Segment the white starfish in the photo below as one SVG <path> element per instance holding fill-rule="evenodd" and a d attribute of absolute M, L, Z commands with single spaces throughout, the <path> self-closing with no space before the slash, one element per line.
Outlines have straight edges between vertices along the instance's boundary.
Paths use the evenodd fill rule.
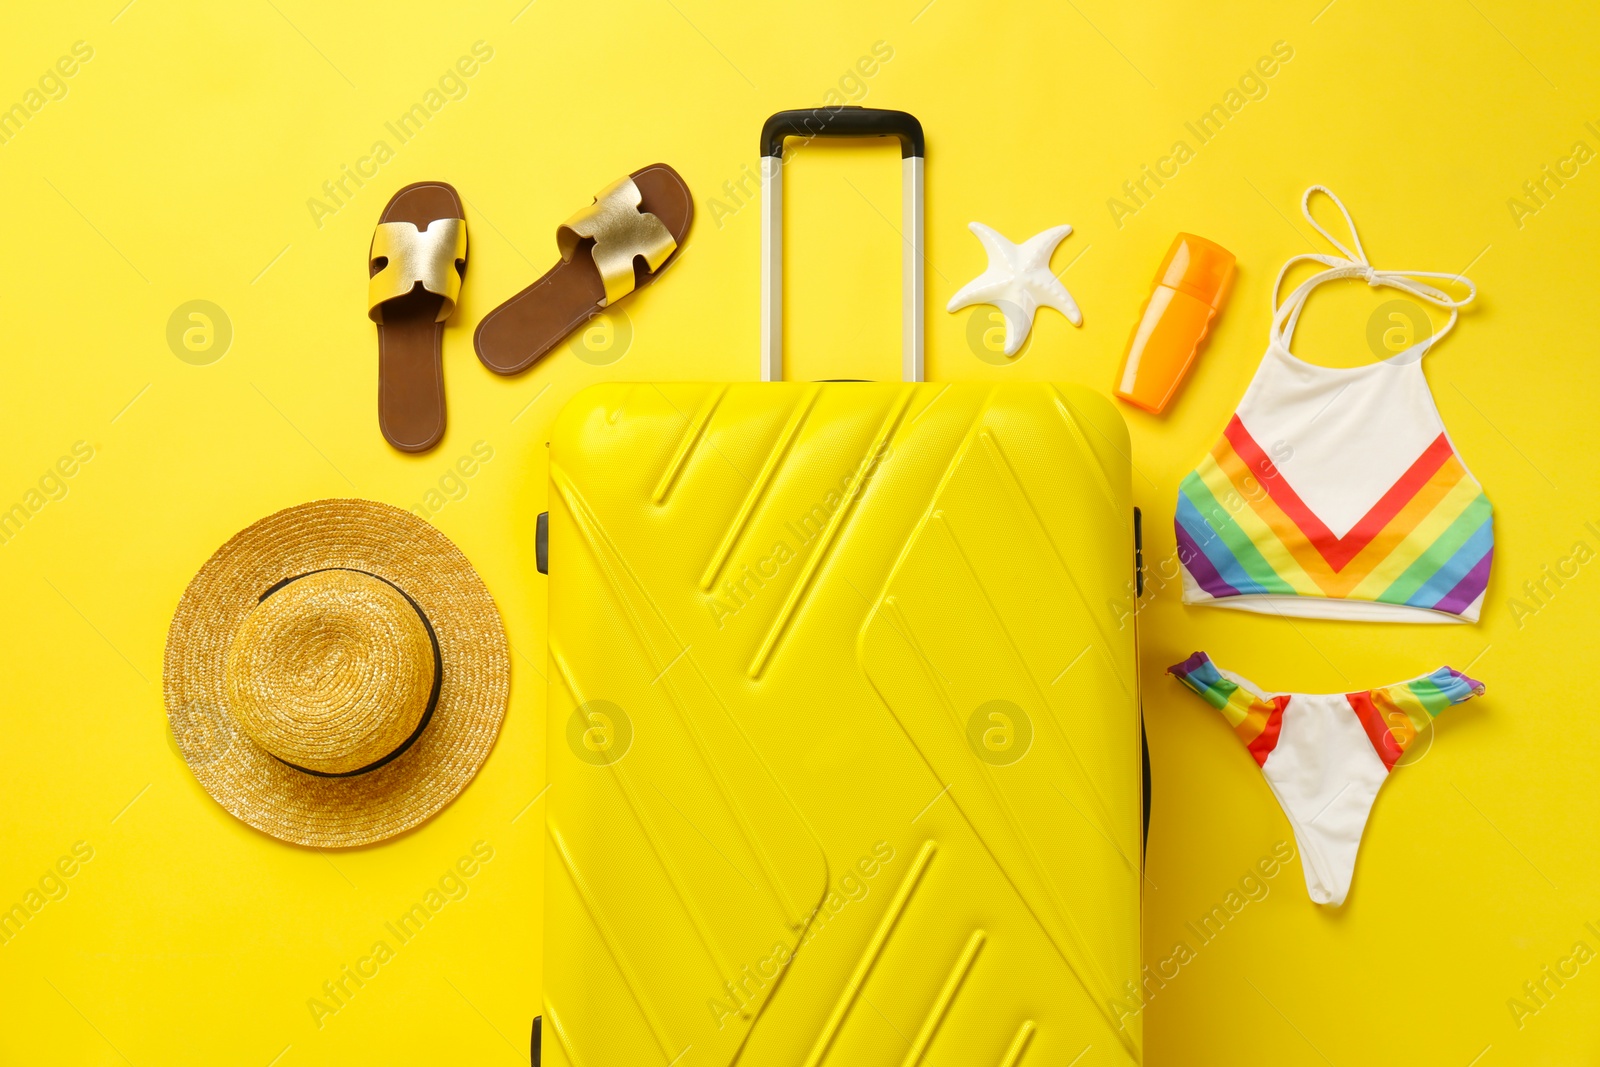
<path fill-rule="evenodd" d="M 1082 315 L 1073 297 L 1049 269 L 1049 262 L 1057 246 L 1073 230 L 1069 224 L 1052 227 L 1017 245 L 984 224 L 974 221 L 968 227 L 978 237 L 988 256 L 988 267 L 982 274 L 960 289 L 949 301 L 946 311 L 953 312 L 974 304 L 983 303 L 994 305 L 1002 314 L 1006 322 L 1005 355 L 1012 356 L 1019 350 L 1029 334 L 1036 309 L 1042 305 L 1055 308 L 1076 326 L 1081 326 Z"/>

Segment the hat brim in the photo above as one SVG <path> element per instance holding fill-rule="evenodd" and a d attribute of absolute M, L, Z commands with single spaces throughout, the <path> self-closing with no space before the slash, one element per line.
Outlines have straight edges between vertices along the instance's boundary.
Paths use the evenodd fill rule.
<path fill-rule="evenodd" d="M 419 517 L 387 504 L 357 499 L 327 499 L 299 505 L 268 516 L 235 535 L 198 571 L 179 602 L 169 630 L 164 663 L 164 698 L 174 737 L 185 760 L 201 785 L 228 812 L 260 831 L 288 842 L 322 848 L 368 845 L 395 836 L 425 821 L 459 795 L 485 763 L 498 735 L 509 697 L 509 662 L 504 628 L 494 601 L 469 561 L 445 536 Z M 373 573 L 403 589 L 426 614 L 436 633 L 443 665 L 442 685 L 433 717 L 420 737 L 400 756 L 373 771 L 345 778 L 320 777 L 289 767 L 255 742 L 237 725 L 226 698 L 224 668 L 231 639 L 264 591 L 285 579 L 333 566 Z"/>

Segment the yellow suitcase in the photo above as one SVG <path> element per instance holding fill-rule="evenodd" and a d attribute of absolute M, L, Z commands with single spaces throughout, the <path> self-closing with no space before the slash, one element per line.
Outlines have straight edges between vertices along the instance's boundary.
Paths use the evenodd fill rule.
<path fill-rule="evenodd" d="M 1108 401 L 1084 389 L 1046 384 L 775 383 L 609 384 L 580 393 L 556 420 L 550 455 L 547 859 L 542 1063 L 564 1067 L 782 1067 L 1119 1065 L 1138 1062 L 1141 765 L 1132 609 L 1135 553 L 1127 431 Z M 831 112 L 832 133 L 888 121 L 917 160 L 906 212 L 920 212 L 921 132 L 870 111 L 843 123 Z M 764 172 L 775 176 L 786 126 L 768 126 Z M 906 368 L 920 370 L 920 330 L 908 330 Z M 774 325 L 763 366 L 778 367 Z"/>

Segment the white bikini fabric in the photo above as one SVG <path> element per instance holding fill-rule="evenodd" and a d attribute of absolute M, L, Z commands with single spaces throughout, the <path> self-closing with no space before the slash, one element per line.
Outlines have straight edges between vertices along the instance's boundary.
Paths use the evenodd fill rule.
<path fill-rule="evenodd" d="M 1409 681 L 1357 692 L 1329 694 L 1267 693 L 1239 675 L 1217 667 L 1204 652 L 1198 652 L 1168 671 L 1223 714 L 1256 761 L 1291 824 L 1300 850 L 1308 891 L 1314 903 L 1340 906 L 1348 894 L 1363 833 L 1379 790 L 1418 735 L 1432 728 L 1433 719 L 1446 708 L 1484 693 L 1483 684 L 1447 666 Z"/>
<path fill-rule="evenodd" d="M 1333 194 L 1320 185 L 1308 188 L 1301 204 L 1307 219 L 1341 254 L 1302 254 L 1289 258 L 1277 276 L 1268 348 L 1255 376 L 1216 447 L 1180 485 L 1175 527 L 1186 601 L 1283 615 L 1413 622 L 1476 622 L 1494 553 L 1489 499 L 1455 453 L 1422 371 L 1422 357 L 1457 323 L 1458 311 L 1477 295 L 1470 280 L 1441 272 L 1388 271 L 1372 268 L 1348 212 Z M 1384 361 L 1348 368 L 1324 367 L 1305 362 L 1288 351 L 1294 329 L 1310 293 L 1325 282 L 1357 277 L 1450 310 L 1448 322 L 1438 332 Z M 1310 198 L 1319 191 L 1334 201 L 1350 229 L 1351 248 L 1333 237 L 1310 215 Z M 1299 285 L 1280 305 L 1277 299 L 1284 277 L 1295 264 L 1310 261 L 1326 267 Z M 1459 300 L 1425 278 L 1459 283 L 1468 294 Z"/>

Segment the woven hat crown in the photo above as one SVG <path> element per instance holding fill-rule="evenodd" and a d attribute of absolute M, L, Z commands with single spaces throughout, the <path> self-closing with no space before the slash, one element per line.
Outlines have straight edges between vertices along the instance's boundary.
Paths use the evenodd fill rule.
<path fill-rule="evenodd" d="M 243 731 L 276 758 L 301 769 L 325 775 L 341 775 L 366 768 L 403 748 L 422 722 L 437 689 L 437 653 L 433 635 L 419 608 L 393 584 L 356 570 L 330 569 L 292 578 L 267 593 L 246 616 L 234 636 L 226 658 L 225 687 L 232 712 Z"/>

